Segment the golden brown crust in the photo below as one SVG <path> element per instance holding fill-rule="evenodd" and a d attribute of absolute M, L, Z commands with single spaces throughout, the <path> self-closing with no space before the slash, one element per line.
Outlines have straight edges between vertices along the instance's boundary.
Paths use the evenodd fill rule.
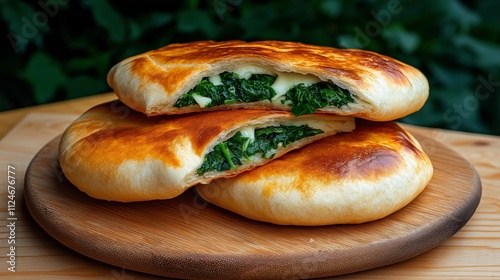
<path fill-rule="evenodd" d="M 416 197 L 428 183 L 432 175 L 432 165 L 426 154 L 422 151 L 418 142 L 407 132 L 393 122 L 373 122 L 357 120 L 357 129 L 351 133 L 322 139 L 298 150 L 291 152 L 276 160 L 233 178 L 216 180 L 208 185 L 196 187 L 202 197 L 219 206 L 253 219 L 279 224 L 306 225 L 320 225 L 346 223 L 360 223 L 382 218 L 400 209 Z"/>
<path fill-rule="evenodd" d="M 428 83 L 423 74 L 413 67 L 386 56 L 363 50 L 341 49 L 290 42 L 272 41 L 245 42 L 241 41 L 228 41 L 222 42 L 200 41 L 188 43 L 170 45 L 128 58 L 114 66 L 108 75 L 108 82 L 120 99 L 130 107 L 150 115 L 184 113 L 190 111 L 206 111 L 206 109 L 195 106 L 179 109 L 172 106 L 178 98 L 199 83 L 202 78 L 233 70 L 241 65 L 254 65 L 277 72 L 291 72 L 314 75 L 325 81 L 330 81 L 348 90 L 356 96 L 357 105 L 345 106 L 339 109 L 334 107 L 317 110 L 324 112 L 348 115 L 374 120 L 391 120 L 405 116 L 420 109 L 428 97 Z M 269 102 L 257 102 L 249 104 L 233 103 L 226 108 L 271 108 L 289 111 L 291 107 Z"/>
<path fill-rule="evenodd" d="M 320 114 L 296 118 L 288 112 L 272 110 L 235 110 L 150 117 L 130 109 L 120 102 L 115 101 L 102 104 L 90 109 L 68 127 L 62 137 L 59 149 L 59 158 L 64 174 L 72 183 L 83 191 L 96 198 L 119 201 L 135 201 L 173 198 L 195 183 L 206 183 L 216 178 L 232 176 L 266 162 L 252 162 L 241 166 L 236 170 L 230 170 L 226 172 L 209 172 L 199 177 L 195 171 L 201 166 L 204 156 L 217 144 L 225 140 L 241 128 L 248 125 L 272 125 L 287 124 L 292 125 L 298 122 L 308 123 L 313 127 L 319 122 L 336 123 L 342 126 L 338 129 L 331 127 L 323 134 L 302 139 L 278 151 L 276 157 L 314 141 L 341 131 L 348 131 L 354 129 L 354 121 L 350 118 Z"/>

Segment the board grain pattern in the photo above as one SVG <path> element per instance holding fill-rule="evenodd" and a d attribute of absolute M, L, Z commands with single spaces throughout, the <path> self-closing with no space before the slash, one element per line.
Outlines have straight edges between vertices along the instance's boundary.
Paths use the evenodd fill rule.
<path fill-rule="evenodd" d="M 399 211 L 381 220 L 358 225 L 341 225 L 314 227 L 279 226 L 250 220 L 208 204 L 191 190 L 172 200 L 131 203 L 120 203 L 95 200 L 82 193 L 66 180 L 57 165 L 57 147 L 59 138 L 52 139 L 31 161 L 25 176 L 25 200 L 31 214 L 41 227 L 59 242 L 84 255 L 102 262 L 141 272 L 175 278 L 206 279 L 256 279 L 277 278 L 281 279 L 322 277 L 345 274 L 394 264 L 417 256 L 435 247 L 461 229 L 474 213 L 480 201 L 482 188 L 479 176 L 469 162 L 452 150 L 429 138 L 414 133 L 417 139 L 433 150 L 429 153 L 435 172 L 430 184 L 413 202 Z"/>

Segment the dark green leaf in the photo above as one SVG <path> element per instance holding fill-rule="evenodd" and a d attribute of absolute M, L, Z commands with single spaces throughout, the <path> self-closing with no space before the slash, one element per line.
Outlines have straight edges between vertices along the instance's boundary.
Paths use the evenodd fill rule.
<path fill-rule="evenodd" d="M 253 75 L 248 79 L 239 78 L 235 73 L 225 72 L 220 74 L 222 85 L 215 86 L 206 78 L 201 81 L 196 87 L 185 94 L 173 105 L 176 107 L 181 107 L 195 105 L 197 104 L 193 96 L 194 93 L 212 99 L 211 103 L 204 107 L 210 107 L 237 102 L 250 103 L 265 100 L 271 100 L 276 94 L 271 86 L 275 82 L 276 76 L 261 74 Z M 291 111 L 295 116 L 314 113 L 318 109 L 329 105 L 331 106 L 340 107 L 354 101 L 353 97 L 348 91 L 330 83 L 323 82 L 307 86 L 301 83 L 288 90 L 282 103 L 292 106 Z"/>
<path fill-rule="evenodd" d="M 242 79 L 233 73 L 225 72 L 220 74 L 222 85 L 215 86 L 206 78 L 201 81 L 197 86 L 179 99 L 174 106 L 181 107 L 197 104 L 192 96 L 195 93 L 204 97 L 208 97 L 212 100 L 211 104 L 204 107 L 210 107 L 237 102 L 254 102 L 264 100 L 270 100 L 275 94 L 271 87 L 276 78 L 276 76 L 261 74 L 252 75 L 249 79 Z"/>
<path fill-rule="evenodd" d="M 334 18 L 341 14 L 342 10 L 342 3 L 341 1 L 333 0 L 323 0 L 320 5 L 322 12 L 333 18 Z"/>
<path fill-rule="evenodd" d="M 405 30 L 404 26 L 398 25 L 393 25 L 382 30 L 382 35 L 386 40 L 389 46 L 391 46 L 394 48 L 398 48 L 405 53 L 413 53 L 418 47 L 420 43 L 420 36 L 416 33 L 411 31 Z"/>
<path fill-rule="evenodd" d="M 90 8 L 92 12 L 95 22 L 100 26 L 107 30 L 108 34 L 113 42 L 123 42 L 126 37 L 126 31 L 125 27 L 127 26 L 125 20 L 121 14 L 114 7 L 109 4 L 108 0 L 83 0 L 84 4 Z"/>
<path fill-rule="evenodd" d="M 177 29 L 181 32 L 186 32 L 191 33 L 196 31 L 200 31 L 209 38 L 211 39 L 216 37 L 218 33 L 217 28 L 211 18 L 210 15 L 200 10 L 187 10 L 179 12 L 177 19 Z"/>
<path fill-rule="evenodd" d="M 51 100 L 55 97 L 57 89 L 62 85 L 63 85 L 67 78 L 60 66 L 58 62 L 46 54 L 41 52 L 38 52 L 32 55 L 22 76 L 32 85 L 34 92 L 34 100 L 38 103 L 45 103 Z"/>
<path fill-rule="evenodd" d="M 472 83 L 474 79 L 469 73 L 461 69 L 457 69 L 449 67 L 444 67 L 444 65 L 440 65 L 433 62 L 429 62 L 429 67 L 433 76 L 435 77 L 435 81 L 441 85 L 450 88 L 457 88 L 466 87 Z"/>
<path fill-rule="evenodd" d="M 148 16 L 141 17 L 137 20 L 132 19 L 128 20 L 130 33 L 130 40 L 135 40 L 139 38 L 146 32 L 153 29 L 162 27 L 173 21 L 174 18 L 172 14 L 167 12 L 151 12 L 153 13 L 146 15 Z"/>
<path fill-rule="evenodd" d="M 476 63 L 481 67 L 493 67 L 500 68 L 500 43 L 498 42 L 496 43 L 484 42 L 468 35 L 459 35 L 454 38 L 453 41 L 456 46 L 466 48 L 473 52 L 476 57 Z"/>
<path fill-rule="evenodd" d="M 8 1 L 2 5 L 1 14 L 2 18 L 7 22 L 9 31 L 6 36 L 14 53 L 24 53 L 29 43 L 33 43 L 35 40 L 40 41 L 41 39 L 40 29 L 45 26 L 38 26 L 33 23 L 33 17 L 36 12 L 32 6 L 27 4 L 22 1 Z"/>
<path fill-rule="evenodd" d="M 463 30 L 467 32 L 470 28 L 480 22 L 480 15 L 475 12 L 471 10 L 460 1 L 458 0 L 449 0 L 447 4 L 447 9 L 449 17 L 458 23 Z"/>
<path fill-rule="evenodd" d="M 94 70 L 104 65 L 108 65 L 110 61 L 110 54 L 105 52 L 104 52 L 97 55 L 88 57 L 79 57 L 68 60 L 65 65 L 66 69 L 69 71 L 81 72 L 87 70 Z"/>
<path fill-rule="evenodd" d="M 82 75 L 80 76 L 72 77 L 67 79 L 66 83 L 64 86 L 66 91 L 69 98 L 76 98 L 86 96 L 93 94 L 103 93 L 107 89 L 107 85 L 104 79 L 97 79 L 93 77 L 89 76 Z"/>
<path fill-rule="evenodd" d="M 206 155 L 201 167 L 197 171 L 198 175 L 210 171 L 222 171 L 232 169 L 237 169 L 236 165 L 243 165 L 242 160 L 251 158 L 251 156 L 258 155 L 263 158 L 273 158 L 280 145 L 284 147 L 301 139 L 319 134 L 324 133 L 322 130 L 312 128 L 306 125 L 298 126 L 274 126 L 263 128 L 259 128 L 255 130 L 255 138 L 253 142 L 248 138 L 242 136 L 241 132 L 237 132 L 232 138 L 215 146 L 213 151 Z"/>
<path fill-rule="evenodd" d="M 282 103 L 287 104 L 292 107 L 291 112 L 296 116 L 314 113 L 318 109 L 328 106 L 341 107 L 354 101 L 353 97 L 348 91 L 330 83 L 323 82 L 307 86 L 301 83 L 288 90 Z"/>

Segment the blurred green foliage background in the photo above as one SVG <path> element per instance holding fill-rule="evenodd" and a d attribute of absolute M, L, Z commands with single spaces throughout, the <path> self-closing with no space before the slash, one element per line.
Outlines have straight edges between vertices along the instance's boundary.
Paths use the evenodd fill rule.
<path fill-rule="evenodd" d="M 107 71 L 116 63 L 129 56 L 160 47 L 170 43 L 210 39 L 215 40 L 241 39 L 249 41 L 266 39 L 285 40 L 337 47 L 367 49 L 391 56 L 418 68 L 427 76 L 431 87 L 430 97 L 422 110 L 399 121 L 425 126 L 500 135 L 500 1 L 492 0 L 467 1 L 453 0 L 432 0 L 346 1 L 328 0 L 296 1 L 214 0 L 163 1 L 135 0 L 112 1 L 108 0 L 0 0 L 1 12 L 1 29 L 4 37 L 0 54 L 0 110 L 8 110 L 33 105 L 86 96 L 111 91 L 106 82 Z"/>

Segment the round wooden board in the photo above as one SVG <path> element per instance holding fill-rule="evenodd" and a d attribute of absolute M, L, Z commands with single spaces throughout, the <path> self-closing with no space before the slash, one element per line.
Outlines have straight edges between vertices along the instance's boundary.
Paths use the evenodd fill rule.
<path fill-rule="evenodd" d="M 280 226 L 250 220 L 207 203 L 191 190 L 172 200 L 132 203 L 121 203 L 96 200 L 81 192 L 64 178 L 57 160 L 57 149 L 59 138 L 53 139 L 33 159 L 26 173 L 25 199 L 29 210 L 36 221 L 54 238 L 75 251 L 97 260 L 120 267 L 161 276 L 188 279 L 269 279 L 312 278 L 339 275 L 380 267 L 407 260 L 431 249 L 460 230 L 471 217 L 479 204 L 481 193 L 481 183 L 475 169 L 462 157 L 434 140 L 415 134 L 431 159 L 435 169 L 434 175 L 429 185 L 414 201 L 399 211 L 381 220 L 357 225 L 341 225 L 313 227 Z"/>

